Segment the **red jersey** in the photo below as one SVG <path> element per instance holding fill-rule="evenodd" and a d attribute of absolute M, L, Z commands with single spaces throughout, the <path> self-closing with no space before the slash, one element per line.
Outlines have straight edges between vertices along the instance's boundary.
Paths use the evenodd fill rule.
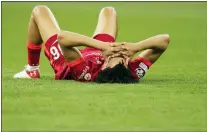
<path fill-rule="evenodd" d="M 102 55 L 100 50 L 88 47 L 85 48 L 81 50 L 80 51 L 82 55 L 82 58 L 69 63 L 65 60 L 63 56 L 59 45 L 57 39 L 57 35 L 55 35 L 48 39 L 48 40 L 45 45 L 45 54 L 50 61 L 50 63 L 54 70 L 55 74 L 55 79 L 61 79 L 74 80 L 83 82 L 87 82 L 94 81 L 102 67 L 104 63 L 104 58 Z M 136 60 L 132 61 L 129 62 L 128 67 L 130 70 L 135 79 L 139 79 L 143 77 L 151 65 L 152 64 L 148 61 L 140 57 L 139 56 Z M 107 34 L 99 34 L 94 37 L 94 39 L 95 39 L 106 42 L 113 42 L 115 41 L 113 37 Z"/>

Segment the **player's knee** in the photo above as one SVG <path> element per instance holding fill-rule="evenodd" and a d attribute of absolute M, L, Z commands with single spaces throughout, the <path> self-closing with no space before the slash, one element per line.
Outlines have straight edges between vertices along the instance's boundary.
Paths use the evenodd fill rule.
<path fill-rule="evenodd" d="M 114 7 L 104 7 L 101 12 L 102 12 L 107 15 L 116 15 L 116 11 Z"/>
<path fill-rule="evenodd" d="M 32 12 L 32 16 L 35 17 L 39 16 L 40 15 L 44 12 L 49 10 L 49 8 L 47 6 L 43 5 L 37 5 L 39 6 L 35 6 Z"/>
<path fill-rule="evenodd" d="M 115 8 L 113 7 L 104 7 L 102 10 L 106 11 L 111 12 L 115 11 Z"/>

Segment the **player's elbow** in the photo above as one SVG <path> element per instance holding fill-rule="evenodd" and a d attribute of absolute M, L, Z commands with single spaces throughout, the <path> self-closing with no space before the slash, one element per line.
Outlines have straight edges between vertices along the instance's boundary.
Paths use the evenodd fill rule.
<path fill-rule="evenodd" d="M 166 44 L 167 46 L 170 42 L 170 35 L 168 34 L 163 34 L 163 37 L 164 41 Z"/>
<path fill-rule="evenodd" d="M 169 34 L 165 34 L 163 35 L 164 39 L 163 37 L 164 40 L 165 50 L 167 49 L 169 44 L 170 44 L 170 35 Z"/>
<path fill-rule="evenodd" d="M 159 48 L 163 51 L 165 51 L 167 49 L 170 42 L 170 38 L 169 34 L 162 34 L 158 36 L 160 37 L 160 39 L 161 43 L 160 41 L 161 47 Z"/>

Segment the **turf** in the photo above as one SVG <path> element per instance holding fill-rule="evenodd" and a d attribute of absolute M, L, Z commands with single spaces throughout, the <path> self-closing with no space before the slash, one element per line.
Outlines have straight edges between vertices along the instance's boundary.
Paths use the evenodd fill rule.
<path fill-rule="evenodd" d="M 206 64 L 206 39 L 207 33 L 206 28 L 207 19 L 206 15 L 207 9 L 207 2 L 47 2 L 2 2 L 2 127 L 3 131 L 81 131 L 85 130 L 94 131 L 166 131 L 207 131 L 207 105 L 206 101 L 207 93 L 206 73 L 207 69 Z M 12 78 L 15 73 L 20 71 L 27 62 L 26 42 L 27 34 L 27 27 L 32 8 L 39 4 L 44 4 L 50 7 L 54 13 L 62 29 L 76 32 L 91 36 L 95 29 L 98 14 L 100 9 L 105 6 L 114 6 L 118 12 L 119 32 L 117 41 L 126 41 L 135 42 L 160 33 L 169 33 L 171 37 L 171 42 L 167 51 L 151 68 L 145 77 L 139 83 L 126 85 L 120 84 L 107 84 L 81 83 L 73 81 L 57 81 L 53 80 L 53 71 L 43 53 L 41 55 L 41 79 L 37 80 L 15 80 Z"/>

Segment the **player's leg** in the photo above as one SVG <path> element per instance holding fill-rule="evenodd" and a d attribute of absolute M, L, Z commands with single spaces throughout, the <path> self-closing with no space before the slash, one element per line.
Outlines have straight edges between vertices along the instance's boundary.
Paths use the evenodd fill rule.
<path fill-rule="evenodd" d="M 58 34 L 58 33 L 60 30 L 60 29 L 56 20 L 53 14 L 49 8 L 45 6 L 39 6 L 34 9 L 33 13 L 35 20 L 36 24 L 37 22 L 38 28 L 39 30 L 44 43 L 46 43 L 46 49 L 44 50 L 48 50 L 50 53 L 50 49 L 47 49 L 51 47 L 51 44 L 48 45 L 46 42 L 47 41 L 51 38 L 51 36 Z M 62 51 L 64 56 L 67 61 L 72 61 L 80 58 L 81 56 L 80 52 L 79 51 L 76 47 L 70 47 L 72 48 L 62 49 Z M 60 47 L 56 47 L 57 49 Z"/>
<path fill-rule="evenodd" d="M 28 55 L 28 64 L 25 69 L 21 72 L 14 75 L 14 78 L 39 78 L 40 76 L 39 69 L 40 51 L 41 53 L 42 43 L 45 42 L 51 36 L 59 32 L 59 27 L 55 19 L 53 19 L 54 17 L 50 10 L 45 6 L 36 6 L 33 10 L 31 14 L 31 15 L 28 27 L 27 47 Z"/>
<path fill-rule="evenodd" d="M 101 41 L 108 42 L 114 42 L 117 36 L 117 29 L 118 31 L 117 23 L 117 19 L 116 10 L 112 7 L 106 7 L 102 8 L 99 14 L 97 25 L 93 35 L 93 38 Z M 94 48 L 86 47 L 85 49 L 81 50 L 82 53 L 86 52 L 90 49 L 94 50 Z"/>
<path fill-rule="evenodd" d="M 166 46 L 166 48 L 161 50 L 159 49 L 154 48 L 156 49 L 147 49 L 143 51 L 143 52 L 138 55 L 138 57 L 144 58 L 144 59 L 149 61 L 150 63 L 151 61 L 151 64 L 155 63 L 159 58 L 165 51 L 167 48 Z M 167 46 L 168 44 L 169 46 L 170 40 L 170 36 L 168 35 L 164 35 L 163 40 Z"/>
<path fill-rule="evenodd" d="M 43 41 L 45 44 L 45 42 L 60 31 L 60 29 L 56 20 L 53 14 L 49 8 L 45 6 L 37 6 L 33 9 L 29 24 L 28 31 L 28 40 L 27 44 L 28 50 L 28 64 L 25 70 L 15 75 L 14 78 L 39 78 L 39 61 L 41 48 Z M 72 56 L 76 56 L 77 58 L 80 56 L 79 53 L 72 52 Z M 51 43 L 47 46 L 44 47 L 51 48 L 49 47 L 53 44 Z M 74 50 L 72 49 L 71 49 L 72 51 Z"/>
<path fill-rule="evenodd" d="M 60 30 L 59 26 L 53 14 L 50 9 L 46 6 L 42 5 L 39 5 L 34 8 L 32 12 L 30 21 L 29 25 L 28 36 L 28 40 L 33 41 L 31 40 L 38 42 L 40 38 L 45 43 L 49 38 L 55 34 L 57 34 Z M 34 34 L 32 34 L 34 31 L 35 30 L 39 37 L 34 40 Z M 38 43 L 33 43 L 36 44 Z"/>
<path fill-rule="evenodd" d="M 118 26 L 117 25 L 117 19 L 116 10 L 112 7 L 105 7 L 100 11 L 98 21 L 93 37 L 94 37 L 99 34 L 107 34 L 113 37 L 115 38 L 113 39 L 116 39 Z"/>

